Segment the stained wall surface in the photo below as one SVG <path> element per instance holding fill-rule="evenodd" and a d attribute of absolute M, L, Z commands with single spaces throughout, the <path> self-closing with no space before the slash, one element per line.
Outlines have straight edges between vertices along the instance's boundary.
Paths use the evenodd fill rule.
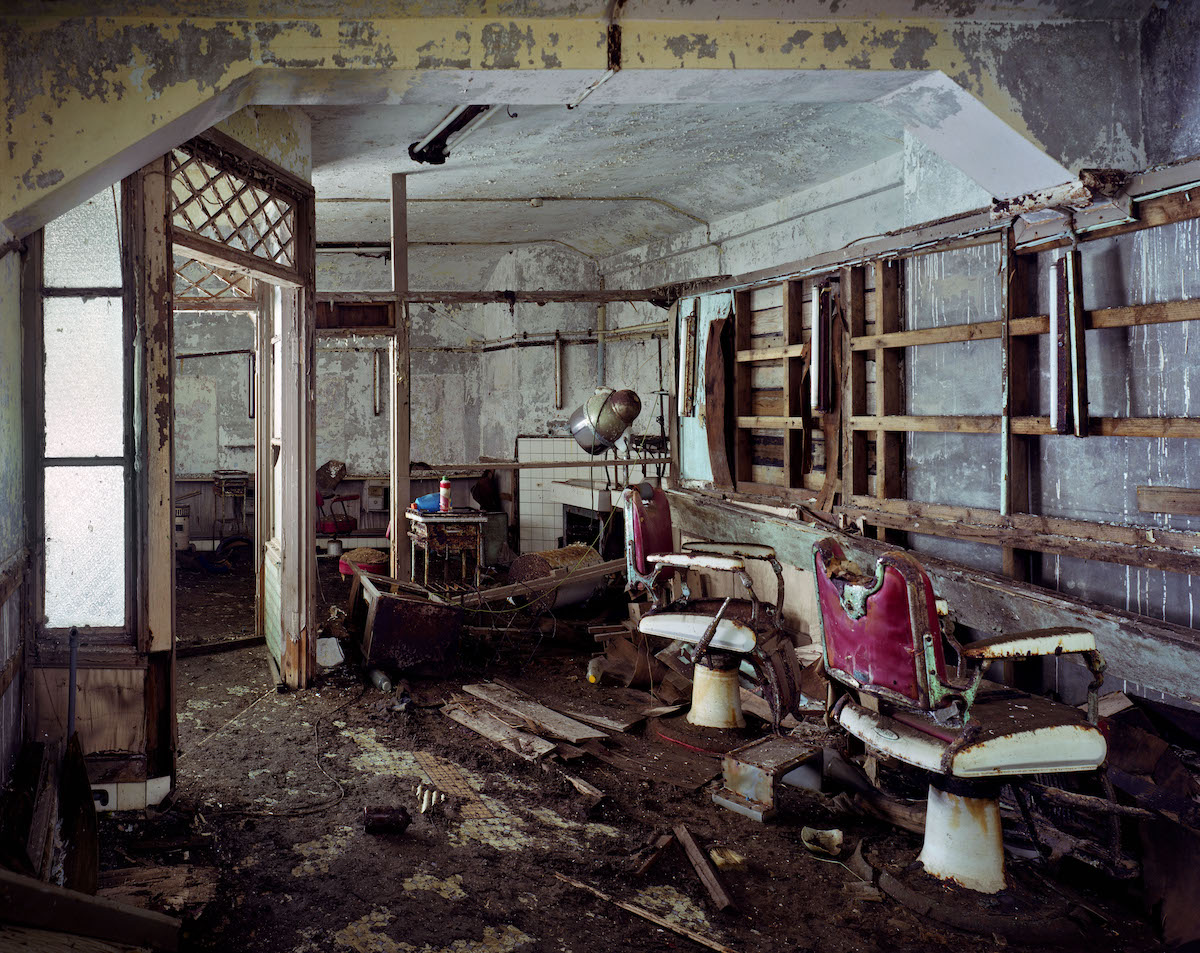
<path fill-rule="evenodd" d="M 20 316 L 20 287 L 21 255 L 13 253 L 0 258 L 0 572 L 16 561 L 26 544 L 24 512 L 23 471 L 24 464 L 21 401 L 22 379 L 22 338 Z M 19 671 L 6 690 L 0 696 L 0 787 L 6 782 L 22 735 L 21 696 L 23 678 Z M 19 588 L 0 608 L 0 673 L 22 652 L 21 623 L 23 591 Z"/>

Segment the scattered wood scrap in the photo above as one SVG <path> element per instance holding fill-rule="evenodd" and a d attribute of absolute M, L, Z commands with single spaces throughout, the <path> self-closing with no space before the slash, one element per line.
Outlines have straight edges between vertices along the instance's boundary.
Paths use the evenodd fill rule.
<path fill-rule="evenodd" d="M 639 906 L 615 898 L 591 886 L 556 872 L 555 877 L 561 881 L 589 893 L 606 902 L 611 903 L 637 916 L 720 953 L 736 953 L 733 948 L 666 919 Z"/>
<path fill-rule="evenodd" d="M 266 644 L 265 636 L 249 636 L 208 642 L 180 645 L 176 649 L 176 658 L 184 658 L 215 654 Z"/>
<path fill-rule="evenodd" d="M 0 949 L 10 953 L 148 953 L 149 948 L 78 936 L 63 932 L 14 926 L 0 925 Z"/>
<path fill-rule="evenodd" d="M 674 838 L 679 842 L 717 909 L 723 911 L 733 908 L 734 904 L 729 896 L 719 875 L 706 854 L 696 843 L 686 825 L 680 824 L 673 827 Z"/>
<path fill-rule="evenodd" d="M 101 872 L 97 895 L 108 900 L 156 911 L 198 917 L 215 896 L 218 879 L 214 868 L 188 865 L 153 867 L 131 867 Z"/>
<path fill-rule="evenodd" d="M 20 926 L 69 932 L 74 935 L 110 941 L 172 953 L 179 948 L 181 921 L 163 914 L 44 883 L 35 879 L 0 869 L 0 914 L 6 922 Z"/>
<path fill-rule="evenodd" d="M 634 872 L 634 876 L 643 877 L 657 864 L 675 841 L 675 833 L 666 833 L 658 836 L 655 840 L 648 855 L 637 867 Z"/>
<path fill-rule="evenodd" d="M 574 744 L 587 740 L 608 738 L 607 733 L 574 720 L 550 709 L 524 694 L 502 685 L 494 683 L 481 683 L 463 686 L 464 691 L 520 718 L 556 738 L 560 738 Z"/>
<path fill-rule="evenodd" d="M 526 760 L 533 762 L 556 750 L 556 745 L 539 737 L 512 727 L 491 712 L 482 707 L 470 709 L 460 703 L 452 703 L 443 707 L 442 711 L 446 716 Z"/>
<path fill-rule="evenodd" d="M 526 687 L 524 683 L 515 684 L 497 679 L 494 684 L 528 695 L 547 707 L 578 721 L 610 731 L 626 734 L 644 721 L 646 716 L 637 710 L 654 701 L 648 693 L 625 688 L 607 686 L 601 689 L 586 690 L 571 697 L 569 701 L 558 701 L 546 698 L 533 687 Z"/>
<path fill-rule="evenodd" d="M 620 751 L 607 749 L 592 739 L 582 745 L 584 751 L 611 766 L 644 780 L 668 784 L 689 791 L 696 790 L 714 778 L 721 771 L 719 762 L 700 757 L 690 759 L 665 748 L 658 749 L 640 759 L 628 756 Z"/>

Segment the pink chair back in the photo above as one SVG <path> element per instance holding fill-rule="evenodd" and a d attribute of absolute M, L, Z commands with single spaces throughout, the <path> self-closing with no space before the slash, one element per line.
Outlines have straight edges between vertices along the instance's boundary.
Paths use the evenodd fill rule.
<path fill-rule="evenodd" d="M 826 671 L 832 678 L 910 709 L 930 709 L 929 675 L 944 682 L 944 652 L 932 585 L 922 567 L 905 552 L 889 552 L 880 557 L 873 575 L 866 575 L 846 559 L 839 543 L 829 538 L 814 545 L 814 567 Z M 932 635 L 934 673 L 927 672 L 926 635 Z"/>

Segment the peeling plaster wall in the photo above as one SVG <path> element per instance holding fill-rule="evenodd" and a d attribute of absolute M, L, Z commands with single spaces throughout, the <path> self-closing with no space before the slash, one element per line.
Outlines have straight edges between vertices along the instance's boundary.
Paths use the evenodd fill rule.
<path fill-rule="evenodd" d="M 904 138 L 904 188 L 904 220 L 906 225 L 915 225 L 990 206 L 993 197 L 959 169 L 930 149 L 911 133 L 906 131 Z"/>
<path fill-rule="evenodd" d="M 1200 518 L 1138 512 L 1137 485 L 1195 486 L 1200 470 L 1200 441 L 1189 439 L 1088 438 L 1041 438 L 1042 477 L 1034 483 L 1035 506 L 1048 515 L 1179 529 L 1200 530 Z M 1089 408 L 1097 416 L 1200 416 L 1200 375 L 1190 349 L 1198 332 L 1193 322 L 1087 332 Z M 1200 221 L 1193 220 L 1083 244 L 1084 308 L 1091 309 L 1200 297 Z M 1200 623 L 1200 588 L 1192 576 L 1045 555 L 1041 561 L 1041 584 L 1091 600 L 1192 627 Z M 1040 363 L 1040 415 L 1049 413 L 1048 355 L 1044 341 Z M 1049 254 L 1038 259 L 1039 310 L 1047 307 Z"/>
<path fill-rule="evenodd" d="M 421 16 L 392 13 L 368 19 L 273 19 L 256 11 L 251 18 L 230 19 L 127 16 L 110 18 L 20 17 L 0 23 L 7 150 L 0 151 L 0 219 L 22 234 L 178 142 L 250 104 L 296 105 L 454 101 L 469 87 L 474 101 L 555 104 L 574 101 L 602 74 L 607 64 L 603 23 L 599 18 L 567 17 Z M 1125 19 L 955 20 L 928 18 L 920 4 L 911 18 L 791 22 L 730 18 L 631 22 L 623 34 L 624 69 L 595 93 L 594 103 L 657 101 L 660 74 L 678 75 L 671 85 L 679 98 L 717 101 L 721 70 L 776 72 L 800 78 L 813 98 L 862 97 L 856 74 L 922 71 L 946 73 L 1014 130 L 1066 165 L 1140 165 L 1144 155 L 1138 48 L 1141 3 Z M 846 90 L 821 84 L 838 72 L 851 74 Z"/>
<path fill-rule="evenodd" d="M 22 402 L 22 338 L 20 314 L 21 255 L 12 253 L 0 258 L 0 568 L 5 567 L 26 545 L 24 514 Z M 0 698 L 0 788 L 6 783 L 23 731 L 21 699 L 23 678 L 19 673 Z M 0 671 L 22 648 L 21 617 L 23 590 L 19 588 L 0 608 Z"/>
<path fill-rule="evenodd" d="M 238 354 L 177 360 L 174 381 L 174 450 L 177 499 L 199 490 L 199 494 L 181 503 L 189 507 L 189 534 L 196 539 L 215 535 L 213 521 L 216 515 L 210 477 L 215 469 L 237 469 L 255 472 L 254 422 L 248 415 L 250 397 L 249 354 Z M 255 318 L 248 312 L 178 312 L 174 316 L 175 346 L 176 356 L 234 349 L 254 350 L 255 342 Z M 232 516 L 232 504 L 227 504 L 227 515 Z"/>
<path fill-rule="evenodd" d="M 511 459 L 517 435 L 565 435 L 569 415 L 596 387 L 595 345 L 569 344 L 563 347 L 563 383 L 562 408 L 555 406 L 554 346 L 511 348 L 483 353 L 480 364 L 480 452 L 485 455 Z M 489 289 L 535 290 L 539 288 L 579 290 L 599 287 L 595 263 L 554 244 L 517 247 L 503 256 L 488 280 Z M 596 306 L 592 303 L 560 303 L 543 305 L 487 305 L 482 308 L 481 338 L 494 341 L 521 332 L 585 331 L 595 328 Z"/>
<path fill-rule="evenodd" d="M 1200 33 L 1200 6 L 1192 0 L 1168 0 L 1154 5 L 1142 23 L 1141 38 L 1144 130 L 1148 163 L 1156 164 L 1200 153 L 1200 56 L 1198 52 Z"/>
<path fill-rule="evenodd" d="M 20 304 L 20 290 L 21 256 L 15 252 L 0 258 L 0 567 L 25 546 L 22 436 L 22 342 Z"/>
<path fill-rule="evenodd" d="M 229 135 L 262 156 L 307 181 L 312 179 L 312 129 L 310 117 L 301 109 L 296 107 L 247 106 L 217 124 L 215 128 Z"/>
<path fill-rule="evenodd" d="M 480 306 L 415 305 L 410 306 L 411 332 L 411 460 L 435 465 L 476 461 L 480 453 L 480 355 L 421 349 L 467 346 L 480 335 Z M 372 395 L 372 349 L 386 346 L 386 339 L 366 336 L 342 337 L 318 333 L 317 390 L 318 463 L 331 456 L 345 460 L 351 473 L 383 476 L 389 472 L 389 406 L 390 376 L 386 357 L 383 361 L 383 397 L 376 417 Z M 415 289 L 480 290 L 495 258 L 449 248 L 419 247 L 409 251 L 410 286 Z M 383 291 L 391 288 L 391 265 L 384 257 L 321 253 L 316 266 L 318 291 Z M 335 347 L 361 347 L 359 351 L 331 351 Z"/>

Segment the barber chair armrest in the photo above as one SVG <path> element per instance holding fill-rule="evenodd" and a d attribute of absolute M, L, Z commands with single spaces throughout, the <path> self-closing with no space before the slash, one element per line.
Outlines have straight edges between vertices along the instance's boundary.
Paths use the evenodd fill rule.
<path fill-rule="evenodd" d="M 1096 646 L 1093 634 L 1085 630 L 1068 627 L 1057 627 L 1001 635 L 962 645 L 962 654 L 968 658 L 982 660 L 1013 659 L 1053 655 L 1096 652 Z"/>
<path fill-rule="evenodd" d="M 689 554 L 705 554 L 740 558 L 744 560 L 761 560 L 770 561 L 776 559 L 776 553 L 773 547 L 760 544 L 750 544 L 723 542 L 713 542 L 693 541 L 682 544 L 682 549 Z"/>
<path fill-rule="evenodd" d="M 745 561 L 740 557 L 714 555 L 703 553 L 660 553 L 647 556 L 647 561 L 660 566 L 669 566 L 682 569 L 702 569 L 730 572 L 740 572 L 745 570 Z"/>
<path fill-rule="evenodd" d="M 984 662 L 1001 659 L 1016 659 L 1071 654 L 1080 654 L 1093 677 L 1088 689 L 1088 721 L 1094 725 L 1098 719 L 1098 691 L 1103 682 L 1106 664 L 1097 649 L 1093 634 L 1085 630 L 1069 627 L 1056 627 L 1008 634 L 977 641 L 960 647 L 964 658 Z"/>
<path fill-rule="evenodd" d="M 682 549 L 691 554 L 704 554 L 733 557 L 745 560 L 761 560 L 769 563 L 774 571 L 777 585 L 775 608 L 776 621 L 782 618 L 785 590 L 782 565 L 777 558 L 774 548 L 763 544 L 722 542 L 691 541 L 683 544 Z"/>

